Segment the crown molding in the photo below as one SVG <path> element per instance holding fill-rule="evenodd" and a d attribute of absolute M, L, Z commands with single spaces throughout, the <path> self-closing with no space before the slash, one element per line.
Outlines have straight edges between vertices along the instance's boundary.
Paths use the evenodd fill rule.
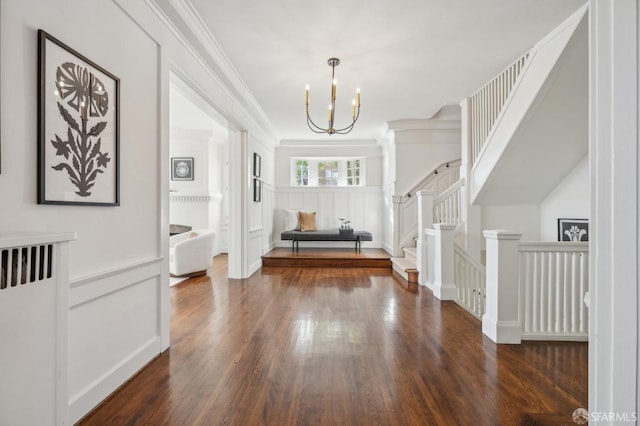
<path fill-rule="evenodd" d="M 168 0 L 176 16 L 170 16 L 165 6 L 161 6 L 157 0 L 145 0 L 146 3 L 166 27 L 204 68 L 217 84 L 254 125 L 261 131 L 271 144 L 275 145 L 279 139 L 278 135 L 267 115 L 233 66 L 189 0 Z M 238 122 L 229 117 L 225 117 L 233 122 Z M 226 116 L 221 107 L 219 112 Z M 219 104 L 212 102 L 218 109 Z M 196 48 L 197 44 L 203 48 Z"/>
<path fill-rule="evenodd" d="M 405 119 L 403 120 L 397 120 L 388 122 L 389 130 L 395 131 L 412 130 L 461 130 L 461 120 L 444 120 L 422 119 Z"/>

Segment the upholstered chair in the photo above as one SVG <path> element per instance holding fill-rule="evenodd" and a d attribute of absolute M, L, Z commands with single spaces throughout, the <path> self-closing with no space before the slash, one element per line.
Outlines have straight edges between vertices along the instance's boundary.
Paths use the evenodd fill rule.
<path fill-rule="evenodd" d="M 170 272 L 172 276 L 196 276 L 206 274 L 207 269 L 211 267 L 214 251 L 215 233 L 206 229 L 199 229 L 171 236 L 170 239 Z"/>

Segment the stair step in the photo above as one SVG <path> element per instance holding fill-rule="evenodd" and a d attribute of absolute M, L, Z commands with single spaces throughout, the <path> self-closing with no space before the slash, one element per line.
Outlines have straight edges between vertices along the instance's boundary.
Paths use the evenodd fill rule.
<path fill-rule="evenodd" d="M 405 254 L 405 258 L 410 258 L 415 264 L 417 257 L 417 248 L 415 247 L 404 247 L 403 250 Z"/>
<path fill-rule="evenodd" d="M 406 280 L 408 280 L 408 275 L 405 269 L 412 269 L 416 268 L 416 263 L 410 259 L 402 257 L 402 258 L 399 257 L 395 258 L 391 258 L 392 266 L 393 270 L 399 274 Z"/>

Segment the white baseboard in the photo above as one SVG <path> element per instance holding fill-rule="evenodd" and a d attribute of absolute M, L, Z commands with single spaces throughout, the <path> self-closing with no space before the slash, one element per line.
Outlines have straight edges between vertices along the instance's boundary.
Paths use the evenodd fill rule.
<path fill-rule="evenodd" d="M 507 344 L 521 344 L 521 339 L 522 329 L 520 323 L 517 321 L 496 321 L 495 319 L 488 317 L 486 313 L 482 316 L 482 330 L 484 334 L 496 343 Z"/>
<path fill-rule="evenodd" d="M 71 424 L 75 423 L 88 413 L 102 401 L 116 390 L 159 353 L 161 349 L 160 337 L 156 337 L 146 343 L 136 351 L 123 360 L 77 394 L 70 397 L 69 402 L 69 417 Z"/>
<path fill-rule="evenodd" d="M 163 258 L 160 257 L 115 268 L 72 280 L 69 297 L 69 357 L 76 361 L 69 366 L 70 383 L 68 403 L 69 419 L 72 424 L 87 414 L 163 350 L 162 337 L 157 334 L 164 324 L 160 307 L 162 286 L 168 283 L 168 267 L 166 271 L 167 281 L 163 279 Z M 110 352 L 101 354 L 104 358 L 95 362 L 87 345 L 91 346 L 93 342 L 87 342 L 87 336 L 103 343 L 107 338 L 108 344 L 102 349 Z M 122 334 L 127 334 L 127 321 L 149 321 L 145 329 L 148 333 L 131 333 L 125 338 L 118 338 Z M 134 309 L 113 310 L 113 308 L 127 301 L 134 301 L 142 304 Z M 102 317 L 96 319 L 95 312 L 105 312 Z M 142 318 L 139 310 L 142 306 L 145 310 Z M 128 342 L 127 338 L 136 339 Z M 136 299 L 128 299 L 133 295 Z"/>
<path fill-rule="evenodd" d="M 248 273 L 248 276 L 250 276 L 257 271 L 262 267 L 262 260 L 260 257 L 258 260 L 251 265 L 250 265 Z"/>
<path fill-rule="evenodd" d="M 268 253 L 278 246 L 276 244 L 276 242 L 275 241 L 268 244 L 263 247 L 263 252 L 264 254 Z"/>
<path fill-rule="evenodd" d="M 388 254 L 393 255 L 393 249 L 390 245 L 386 243 L 382 243 L 381 248 L 387 252 Z"/>
<path fill-rule="evenodd" d="M 436 282 L 433 287 L 433 292 L 435 297 L 441 300 L 455 300 L 457 297 L 457 287 L 453 284 L 444 284 Z"/>

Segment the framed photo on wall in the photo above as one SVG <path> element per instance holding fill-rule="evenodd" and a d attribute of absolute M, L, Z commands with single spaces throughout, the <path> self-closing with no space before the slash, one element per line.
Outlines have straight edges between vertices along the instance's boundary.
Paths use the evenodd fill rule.
<path fill-rule="evenodd" d="M 190 181 L 194 180 L 194 157 L 171 157 L 171 180 L 176 181 Z"/>
<path fill-rule="evenodd" d="M 580 219 L 558 218 L 558 241 L 584 242 L 588 241 L 589 234 L 588 223 L 588 219 Z"/>
<path fill-rule="evenodd" d="M 262 181 L 254 177 L 253 182 L 253 201 L 256 202 L 261 202 L 262 185 Z"/>
<path fill-rule="evenodd" d="M 38 204 L 59 204 L 105 206 L 119 206 L 119 117 L 120 81 L 117 77 L 44 31 L 38 30 Z"/>
<path fill-rule="evenodd" d="M 261 156 L 254 152 L 253 157 L 253 174 L 256 178 L 261 176 Z"/>

